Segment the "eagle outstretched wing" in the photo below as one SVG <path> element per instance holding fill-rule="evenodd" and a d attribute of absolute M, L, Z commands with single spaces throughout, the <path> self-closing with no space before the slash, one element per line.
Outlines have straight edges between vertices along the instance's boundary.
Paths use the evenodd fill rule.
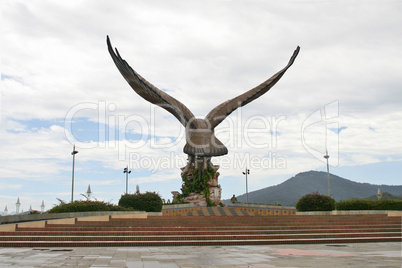
<path fill-rule="evenodd" d="M 109 36 L 107 36 L 107 43 L 109 52 L 115 64 L 122 75 L 136 93 L 146 100 L 161 107 L 169 112 L 175 116 L 183 125 L 185 127 L 195 128 L 194 123 L 194 116 L 190 110 L 183 104 L 171 96 L 156 87 L 150 83 L 132 69 L 126 61 L 122 59 L 117 49 L 116 48 L 116 53 L 114 52 L 110 41 Z"/>
<path fill-rule="evenodd" d="M 274 75 L 263 83 L 239 96 L 223 103 L 211 110 L 205 119 L 196 119 L 189 109 L 183 104 L 147 81 L 131 68 L 126 61 L 122 59 L 118 51 L 114 52 L 109 37 L 107 37 L 107 43 L 109 52 L 113 60 L 120 72 L 136 93 L 146 100 L 163 108 L 175 116 L 186 128 L 186 144 L 183 150 L 187 154 L 195 156 L 204 156 L 208 157 L 224 155 L 228 153 L 227 148 L 215 137 L 214 128 L 239 107 L 243 106 L 261 96 L 277 83 L 286 71 L 293 63 L 299 52 L 299 47 L 295 50 L 287 66 Z"/>
<path fill-rule="evenodd" d="M 226 101 L 219 105 L 208 113 L 205 120 L 208 121 L 212 129 L 213 129 L 218 125 L 229 115 L 239 107 L 241 107 L 247 104 L 256 99 L 264 94 L 272 87 L 277 83 L 287 70 L 293 63 L 298 54 L 300 50 L 299 45 L 294 52 L 288 63 L 285 68 L 284 68 L 275 74 L 270 78 L 258 86 L 230 100 Z"/>

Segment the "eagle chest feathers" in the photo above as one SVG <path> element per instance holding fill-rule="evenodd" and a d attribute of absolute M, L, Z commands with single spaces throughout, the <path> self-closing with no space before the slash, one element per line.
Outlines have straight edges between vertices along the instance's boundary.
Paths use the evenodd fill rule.
<path fill-rule="evenodd" d="M 201 119 L 195 119 L 194 122 L 195 128 L 186 127 L 186 144 L 183 150 L 186 154 L 198 156 L 205 156 L 209 157 L 216 156 L 220 156 L 224 155 L 228 153 L 227 149 L 220 140 L 217 139 L 214 133 L 214 129 L 212 129 L 208 121 Z"/>

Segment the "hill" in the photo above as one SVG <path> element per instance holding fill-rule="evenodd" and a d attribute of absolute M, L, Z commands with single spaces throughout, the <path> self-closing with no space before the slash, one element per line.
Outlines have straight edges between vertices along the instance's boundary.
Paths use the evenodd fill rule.
<path fill-rule="evenodd" d="M 294 206 L 299 199 L 306 194 L 318 191 L 321 194 L 328 195 L 328 178 L 326 172 L 312 171 L 302 172 L 280 184 L 248 193 L 248 199 L 249 203 L 274 204 L 276 201 L 282 205 L 290 206 Z M 386 192 L 396 196 L 402 196 L 402 185 L 393 186 L 387 185 L 378 185 L 366 183 L 360 183 L 345 179 L 330 173 L 330 180 L 331 196 L 337 201 L 352 198 L 367 198 L 376 194 L 379 187 L 382 193 Z M 246 202 L 246 194 L 242 195 L 236 197 L 239 202 Z"/>

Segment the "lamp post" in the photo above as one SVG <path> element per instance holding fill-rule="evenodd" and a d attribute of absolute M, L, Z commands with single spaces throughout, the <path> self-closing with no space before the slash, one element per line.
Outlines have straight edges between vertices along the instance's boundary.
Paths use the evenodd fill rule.
<path fill-rule="evenodd" d="M 329 157 L 327 149 L 326 151 L 326 155 L 322 156 L 326 159 L 327 168 L 328 184 L 328 195 L 331 196 L 330 186 L 330 182 L 329 167 L 329 159 L 328 161 Z"/>
<path fill-rule="evenodd" d="M 242 174 L 246 176 L 246 203 L 248 203 L 248 184 L 247 175 L 250 174 L 250 170 L 246 167 L 245 172 L 241 172 L 244 173 Z"/>
<path fill-rule="evenodd" d="M 79 152 L 75 150 L 75 144 L 73 147 L 73 152 L 70 153 L 73 155 L 73 159 L 72 174 L 72 189 L 71 198 L 71 202 L 73 202 L 74 188 L 74 176 L 75 160 L 75 155 Z"/>
<path fill-rule="evenodd" d="M 132 173 L 131 172 L 131 170 L 128 170 L 128 165 L 126 168 L 125 167 L 123 172 L 126 173 L 126 194 L 128 194 L 128 174 Z"/>
<path fill-rule="evenodd" d="M 20 201 L 19 196 L 16 203 L 16 214 L 19 214 L 19 209 L 21 204 Z"/>

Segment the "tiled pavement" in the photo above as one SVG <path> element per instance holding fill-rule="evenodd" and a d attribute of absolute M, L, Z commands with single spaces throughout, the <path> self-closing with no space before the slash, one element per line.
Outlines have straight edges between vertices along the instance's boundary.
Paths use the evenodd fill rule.
<path fill-rule="evenodd" d="M 253 267 L 266 268 L 285 267 L 289 268 L 294 267 L 401 267 L 402 262 L 401 249 L 401 243 L 397 242 L 385 243 L 334 244 L 294 245 L 246 246 L 214 246 L 198 247 L 194 246 L 178 247 L 131 247 L 69 248 L 0 248 L 0 267 L 127 267 L 162 268 L 185 267 Z"/>

